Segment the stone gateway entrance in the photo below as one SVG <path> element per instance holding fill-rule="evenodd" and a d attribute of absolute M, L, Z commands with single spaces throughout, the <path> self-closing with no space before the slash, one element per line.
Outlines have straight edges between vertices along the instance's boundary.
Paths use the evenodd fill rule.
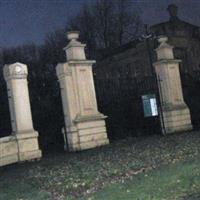
<path fill-rule="evenodd" d="M 113 139 L 122 138 L 128 136 L 133 136 L 158 133 L 159 134 L 166 134 L 183 131 L 192 130 L 190 112 L 183 98 L 183 94 L 179 68 L 179 63 L 181 60 L 174 60 L 173 47 L 167 44 L 167 37 L 160 37 L 158 40 L 159 44 L 156 50 L 157 54 L 156 62 L 154 64 L 155 71 L 148 76 L 135 76 L 135 71 L 132 70 L 133 66 L 129 66 L 121 69 L 117 68 L 105 69 L 104 71 L 99 67 L 95 72 L 95 80 L 97 92 L 97 97 L 101 112 L 105 113 L 108 117 L 107 121 L 108 125 L 109 137 Z"/>
<path fill-rule="evenodd" d="M 158 39 L 159 45 L 156 49 L 157 57 L 157 61 L 153 63 L 155 70 L 151 75 L 144 78 L 137 79 L 134 75 L 134 71 L 122 71 L 123 73 L 113 69 L 108 73 L 101 73 L 102 77 L 95 73 L 95 84 L 93 83 L 92 65 L 96 61 L 87 60 L 84 51 L 85 45 L 77 40 L 79 36 L 78 32 L 68 32 L 69 43 L 65 49 L 67 57 L 67 62 L 58 64 L 56 70 L 60 85 L 65 123 L 65 130 L 67 141 L 68 151 L 78 151 L 93 148 L 104 145 L 109 144 L 105 120 L 107 121 L 109 137 L 112 139 L 120 138 L 129 135 L 154 134 L 152 133 L 168 134 L 183 131 L 192 130 L 190 111 L 184 100 L 179 69 L 179 64 L 181 60 L 174 59 L 173 47 L 167 43 L 169 38 L 163 36 Z M 10 65 L 5 65 L 4 70 L 4 77 L 6 81 L 9 101 L 10 114 L 12 129 L 12 136 L 0 138 L 0 166 L 21 161 L 41 158 L 41 152 L 38 145 L 38 134 L 33 127 L 27 80 L 28 70 L 26 65 L 19 63 L 15 63 Z M 95 85 L 97 91 L 97 99 L 96 101 Z M 97 105 L 97 101 L 100 106 L 98 111 Z"/>

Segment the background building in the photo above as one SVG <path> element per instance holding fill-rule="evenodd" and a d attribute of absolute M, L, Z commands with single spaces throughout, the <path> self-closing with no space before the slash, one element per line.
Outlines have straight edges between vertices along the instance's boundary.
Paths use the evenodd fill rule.
<path fill-rule="evenodd" d="M 152 62 L 156 60 L 154 49 L 157 47 L 156 36 L 164 35 L 169 38 L 169 43 L 174 46 L 174 53 L 176 58 L 182 60 L 182 64 L 180 66 L 181 73 L 188 73 L 191 75 L 200 71 L 200 27 L 194 25 L 184 21 L 179 18 L 177 14 L 178 9 L 176 5 L 172 4 L 167 7 L 170 16 L 169 21 L 154 25 L 150 27 L 148 32 L 145 38 L 133 41 L 122 46 L 109 52 L 105 52 L 104 54 L 98 63 L 95 72 L 98 76 L 103 76 L 115 73 L 120 71 L 122 76 L 128 75 L 134 77 L 138 77 L 140 78 L 151 75 L 152 67 Z"/>
<path fill-rule="evenodd" d="M 158 87 L 162 80 L 156 80 L 154 69 L 152 63 L 156 61 L 155 49 L 158 47 L 157 38 L 163 34 L 169 38 L 169 44 L 174 46 L 173 52 L 174 50 L 175 59 L 181 59 L 180 68 L 184 99 L 190 110 L 191 114 L 193 127 L 198 129 L 200 118 L 200 108 L 199 104 L 200 100 L 200 94 L 199 90 L 200 84 L 200 29 L 199 27 L 183 21 L 178 18 L 177 11 L 178 9 L 176 5 L 172 4 L 167 7 L 170 16 L 169 21 L 151 26 L 141 38 L 128 43 L 113 50 L 105 52 L 99 60 L 94 70 L 98 103 L 100 111 L 108 115 L 108 129 L 110 133 L 110 137 L 120 137 L 128 134 L 135 135 L 146 133 L 148 134 L 160 132 L 160 118 L 157 116 L 145 117 L 144 110 L 144 106 L 142 101 L 142 97 L 155 96 L 159 107 L 160 99 L 158 93 Z"/>

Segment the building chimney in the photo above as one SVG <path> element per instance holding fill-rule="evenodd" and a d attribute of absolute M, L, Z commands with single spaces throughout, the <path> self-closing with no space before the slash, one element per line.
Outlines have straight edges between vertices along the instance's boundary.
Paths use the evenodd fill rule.
<path fill-rule="evenodd" d="M 170 21 L 173 21 L 178 20 L 177 14 L 178 12 L 178 7 L 174 4 L 170 4 L 167 9 L 167 10 L 169 13 L 170 17 Z"/>

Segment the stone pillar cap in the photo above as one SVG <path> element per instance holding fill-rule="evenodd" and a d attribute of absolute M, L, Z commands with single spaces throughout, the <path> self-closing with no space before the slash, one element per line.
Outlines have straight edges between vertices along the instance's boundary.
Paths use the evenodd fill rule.
<path fill-rule="evenodd" d="M 28 74 L 28 72 L 27 65 L 17 62 L 13 64 L 8 64 L 4 65 L 3 72 L 4 74 L 4 78 L 7 79 L 13 78 L 14 79 L 19 79 L 26 78 Z"/>
<path fill-rule="evenodd" d="M 68 30 L 67 35 L 68 40 L 77 40 L 79 37 L 80 32 L 78 31 L 69 31 Z"/>
<path fill-rule="evenodd" d="M 173 48 L 173 46 L 172 46 L 167 43 L 168 39 L 166 36 L 161 36 L 158 38 L 158 42 L 160 43 L 157 49 L 156 48 L 157 55 L 157 59 L 160 60 L 166 59 L 169 60 L 174 59 Z"/>
<path fill-rule="evenodd" d="M 71 47 L 84 47 L 87 45 L 83 44 L 77 40 L 79 37 L 79 31 L 69 31 L 68 33 L 67 31 L 67 36 L 68 40 L 70 40 L 69 44 L 64 48 L 62 49 L 66 50 Z"/>
<path fill-rule="evenodd" d="M 158 42 L 161 43 L 166 43 L 168 41 L 168 37 L 166 36 L 159 36 L 158 38 Z"/>
<path fill-rule="evenodd" d="M 69 61 L 76 60 L 86 60 L 85 51 L 84 47 L 85 49 L 86 44 L 83 44 L 77 40 L 79 37 L 79 32 L 77 31 L 71 31 L 67 32 L 67 37 L 69 41 L 68 45 L 63 49 L 66 51 L 67 60 Z"/>
<path fill-rule="evenodd" d="M 159 36 L 158 39 L 159 44 L 160 43 L 158 48 L 155 50 L 158 50 L 164 48 L 168 48 L 172 49 L 173 47 L 173 46 L 168 44 L 167 41 L 168 41 L 168 37 L 166 36 Z"/>

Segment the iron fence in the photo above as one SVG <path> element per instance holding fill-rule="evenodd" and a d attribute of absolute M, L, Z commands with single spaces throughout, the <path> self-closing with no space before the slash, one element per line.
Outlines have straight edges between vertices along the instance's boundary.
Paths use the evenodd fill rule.
<path fill-rule="evenodd" d="M 182 83 L 184 99 L 190 110 L 192 123 L 194 129 L 199 129 L 200 127 L 200 72 L 194 72 L 196 73 L 188 74 L 181 74 Z"/>
<path fill-rule="evenodd" d="M 118 76 L 107 76 L 101 77 L 95 76 L 95 85 L 99 110 L 103 113 L 108 116 L 107 121 L 106 119 L 109 138 L 114 139 L 123 138 L 129 136 L 148 135 L 157 133 L 161 133 L 161 127 L 159 115 L 150 117 L 145 117 L 144 109 L 144 105 L 142 99 L 142 95 L 155 95 L 157 100 L 157 104 L 159 104 L 158 91 L 157 84 L 155 76 L 149 76 L 142 78 L 138 78 Z"/>

